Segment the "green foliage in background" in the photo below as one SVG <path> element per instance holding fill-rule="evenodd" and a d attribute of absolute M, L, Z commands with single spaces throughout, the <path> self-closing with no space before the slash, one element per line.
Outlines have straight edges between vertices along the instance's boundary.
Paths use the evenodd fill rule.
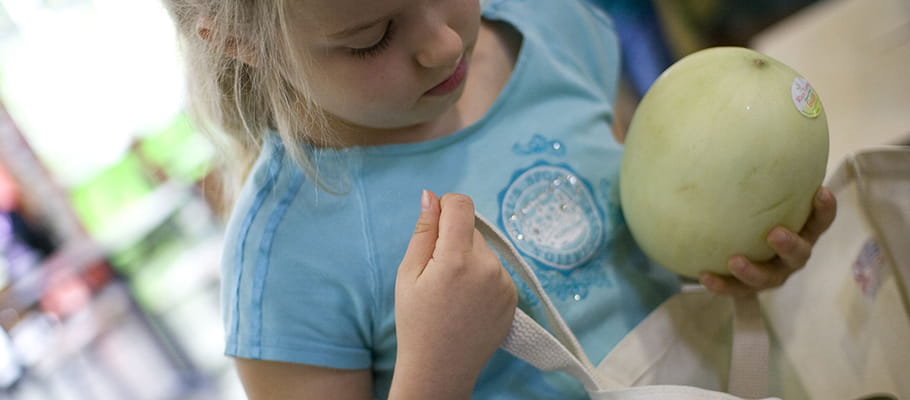
<path fill-rule="evenodd" d="M 210 142 L 197 132 L 185 113 L 180 113 L 166 129 L 143 138 L 139 151 L 150 162 L 164 171 L 168 177 L 186 182 L 196 182 L 207 174 L 211 167 L 210 162 L 214 154 L 214 150 Z"/>
<path fill-rule="evenodd" d="M 197 181 L 206 175 L 211 167 L 211 160 L 214 153 L 211 144 L 195 130 L 185 114 L 180 112 L 168 126 L 161 130 L 141 137 L 135 147 L 126 153 L 120 161 L 103 170 L 96 175 L 70 190 L 72 204 L 90 234 L 95 235 L 108 228 L 107 224 L 117 224 L 116 218 L 118 214 L 134 203 L 149 195 L 162 180 L 174 180 L 189 184 Z"/>
<path fill-rule="evenodd" d="M 126 155 L 119 161 L 79 186 L 71 189 L 70 195 L 73 206 L 89 233 L 96 234 L 104 227 L 105 222 L 134 202 L 139 200 L 153 190 L 153 184 L 146 176 L 140 160 L 137 155 L 131 153 Z"/>

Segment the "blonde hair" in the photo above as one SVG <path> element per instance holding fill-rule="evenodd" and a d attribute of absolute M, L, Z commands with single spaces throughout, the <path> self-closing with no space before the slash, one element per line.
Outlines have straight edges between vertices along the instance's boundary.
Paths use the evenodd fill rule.
<path fill-rule="evenodd" d="M 190 113 L 198 128 L 209 135 L 221 150 L 229 177 L 225 190 L 227 201 L 231 202 L 241 181 L 246 177 L 262 146 L 267 132 L 276 132 L 290 156 L 319 183 L 314 164 L 303 143 L 314 139 L 305 137 L 307 132 L 326 127 L 324 115 L 310 97 L 305 82 L 299 76 L 305 61 L 292 57 L 290 37 L 285 15 L 287 0 L 256 1 L 250 0 L 162 0 L 176 25 L 187 72 Z M 316 147 L 331 145 L 327 143 L 316 143 Z"/>

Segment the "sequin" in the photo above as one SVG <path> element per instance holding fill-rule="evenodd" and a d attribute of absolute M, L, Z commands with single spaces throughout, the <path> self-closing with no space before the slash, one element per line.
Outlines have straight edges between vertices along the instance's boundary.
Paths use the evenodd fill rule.
<path fill-rule="evenodd" d="M 548 154 L 554 156 L 565 156 L 565 152 L 564 145 L 560 142 L 556 140 L 550 140 L 540 134 L 536 134 L 526 143 L 514 143 L 512 150 L 517 154 L 523 155 L 542 154 Z"/>

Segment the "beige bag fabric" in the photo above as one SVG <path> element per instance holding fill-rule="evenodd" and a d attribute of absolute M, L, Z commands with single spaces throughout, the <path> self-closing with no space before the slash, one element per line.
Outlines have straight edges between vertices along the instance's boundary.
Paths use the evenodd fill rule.
<path fill-rule="evenodd" d="M 763 293 L 759 298 L 735 299 L 709 293 L 699 287 L 692 287 L 664 302 L 632 331 L 595 367 L 589 360 L 529 269 L 512 246 L 479 215 L 476 224 L 491 246 L 499 252 L 542 301 L 553 335 L 519 310 L 503 348 L 543 370 L 561 370 L 583 382 L 592 399 L 718 399 L 761 398 L 769 394 L 786 399 L 853 399 L 880 394 L 910 399 L 910 314 L 907 293 L 910 263 L 910 148 L 887 147 L 866 150 L 848 158 L 826 183 L 838 197 L 838 217 L 816 246 L 810 262 L 781 288 Z"/>
<path fill-rule="evenodd" d="M 812 256 L 805 268 L 792 276 L 783 287 L 760 296 L 762 308 L 772 332 L 773 348 L 781 353 L 772 364 L 771 371 L 790 371 L 786 379 L 771 379 L 781 383 L 781 387 L 772 387 L 771 393 L 780 393 L 784 398 L 849 399 L 872 393 L 888 393 L 902 399 L 910 399 L 910 303 L 907 298 L 910 287 L 910 147 L 890 146 L 863 150 L 848 157 L 828 179 L 826 185 L 837 195 L 838 213 L 833 224 L 815 245 Z"/>
<path fill-rule="evenodd" d="M 725 392 L 748 398 L 764 397 L 768 394 L 769 360 L 769 340 L 754 297 L 735 301 L 729 297 L 717 295 L 700 288 L 690 289 L 670 298 L 653 311 L 604 358 L 597 367 L 598 374 L 610 377 L 623 386 L 657 385 L 661 384 L 684 385 Z M 759 341 L 759 346 L 744 345 L 745 340 Z"/>

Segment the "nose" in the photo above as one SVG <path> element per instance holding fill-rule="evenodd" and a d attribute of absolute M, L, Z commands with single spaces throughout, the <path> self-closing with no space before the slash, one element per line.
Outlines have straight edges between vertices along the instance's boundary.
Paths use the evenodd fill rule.
<path fill-rule="evenodd" d="M 446 24 L 440 24 L 432 28 L 423 41 L 416 55 L 416 59 L 419 64 L 426 68 L 449 67 L 454 66 L 460 58 L 464 50 L 464 45 L 461 37 L 459 33 Z"/>

